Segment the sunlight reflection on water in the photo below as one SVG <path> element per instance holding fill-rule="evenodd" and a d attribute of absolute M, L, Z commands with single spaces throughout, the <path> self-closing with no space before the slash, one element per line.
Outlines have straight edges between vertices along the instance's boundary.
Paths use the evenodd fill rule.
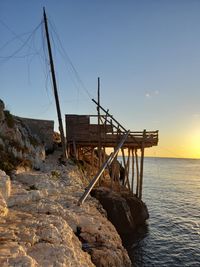
<path fill-rule="evenodd" d="M 151 158 L 146 158 L 145 162 L 144 185 L 143 200 L 147 205 L 150 214 L 150 218 L 148 222 L 148 228 L 145 234 L 140 235 L 135 239 L 129 240 L 131 256 L 135 263 L 135 266 L 171 266 L 175 267 L 184 266 L 200 267 L 200 261 L 200 187 L 200 160 L 173 159 Z"/>

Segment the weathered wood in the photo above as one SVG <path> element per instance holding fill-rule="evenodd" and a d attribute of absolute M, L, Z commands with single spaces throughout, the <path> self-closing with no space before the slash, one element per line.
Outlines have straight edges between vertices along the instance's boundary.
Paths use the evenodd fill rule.
<path fill-rule="evenodd" d="M 139 195 L 139 169 L 138 160 L 137 149 L 135 150 L 135 154 L 136 168 L 136 178 L 137 176 L 136 183 L 136 194 L 137 198 Z"/>
<path fill-rule="evenodd" d="M 105 116 L 98 113 L 98 115 L 81 115 L 80 119 L 78 115 L 66 115 L 66 124 L 68 143 L 73 145 L 73 140 L 75 140 L 77 146 L 81 147 L 81 151 L 88 147 L 98 148 L 99 162 L 99 166 L 101 161 L 105 162 L 105 148 L 110 147 L 115 147 L 119 142 L 121 138 L 124 134 L 124 127 L 115 120 L 109 113 L 109 111 L 104 110 L 98 102 L 96 107 L 100 109 L 105 112 Z M 125 171 L 125 177 L 123 183 L 127 186 L 129 190 L 134 190 L 134 182 L 136 184 L 136 196 L 140 198 L 142 197 L 143 176 L 143 172 L 144 148 L 153 146 L 158 144 L 158 131 L 152 131 L 146 132 L 130 132 L 123 144 L 122 153 L 122 157 L 124 165 Z M 139 148 L 141 151 L 141 155 L 140 168 L 139 170 L 139 166 L 137 152 Z M 127 161 L 124 153 L 124 149 L 128 149 Z M 130 181 L 129 176 L 130 168 L 132 168 L 132 176 Z M 94 119 L 98 120 L 98 124 L 94 124 Z M 135 173 L 137 178 L 136 183 L 134 181 Z M 130 164 L 130 156 L 132 156 L 132 160 Z M 134 165 L 136 166 L 136 170 L 134 170 Z M 135 152 L 135 160 L 134 157 L 134 150 Z M 111 180 L 111 187 L 113 182 Z M 113 169 L 113 174 L 115 171 Z"/>
<path fill-rule="evenodd" d="M 121 148 L 122 154 L 123 162 L 125 170 L 125 176 L 124 183 L 125 187 L 127 184 L 128 186 L 129 191 L 130 189 L 129 174 L 129 169 L 128 171 L 129 165 L 128 167 L 129 163 L 130 153 L 128 156 L 127 161 L 126 159 L 123 147 L 122 150 Z"/>
<path fill-rule="evenodd" d="M 130 150 L 128 147 L 128 153 L 127 158 L 125 171 L 126 175 L 125 187 L 127 184 L 129 191 L 131 189 L 130 186 L 129 176 L 130 162 Z"/>
<path fill-rule="evenodd" d="M 144 145 L 142 142 L 141 151 L 141 156 L 140 171 L 140 179 L 139 194 L 139 199 L 142 199 L 142 195 L 143 181 L 143 173 L 144 157 Z M 146 134 L 146 130 L 144 130 L 143 133 L 143 137 L 145 140 Z"/>
<path fill-rule="evenodd" d="M 91 151 L 91 158 L 92 172 L 92 176 L 94 173 L 94 148 L 92 148 Z"/>
<path fill-rule="evenodd" d="M 80 115 L 80 119 L 78 115 L 66 115 L 66 128 L 68 143 L 72 143 L 74 139 L 77 145 L 84 146 L 92 145 L 98 147 L 99 141 L 98 128 L 98 124 L 89 124 L 89 118 L 96 118 L 92 115 Z M 106 115 L 102 115 L 100 116 L 106 120 L 100 125 L 101 129 L 101 147 L 114 147 L 119 140 L 120 135 L 124 133 L 120 130 L 119 125 L 115 126 L 110 119 L 109 121 Z M 143 137 L 143 132 L 134 132 L 128 136 L 127 140 L 124 144 L 124 148 L 141 148 L 142 142 L 143 142 L 144 147 L 149 147 L 157 145 L 158 139 L 158 131 L 152 132 L 146 132 L 146 138 Z"/>
<path fill-rule="evenodd" d="M 131 187 L 131 191 L 134 192 L 134 151 L 135 150 L 131 149 L 131 153 L 132 163 L 132 174 Z"/>
<path fill-rule="evenodd" d="M 111 189 L 113 189 L 114 179 L 115 181 L 116 169 L 116 157 L 115 157 L 111 165 Z"/>
<path fill-rule="evenodd" d="M 97 136 L 98 132 L 98 131 L 100 127 L 100 132 L 103 132 L 105 137 L 105 134 L 110 133 L 112 133 L 112 129 L 111 125 L 99 124 L 101 125 L 90 124 L 89 127 L 89 134 L 96 134 Z M 79 126 L 75 127 L 79 129 Z"/>
<path fill-rule="evenodd" d="M 97 93 L 98 97 L 97 95 L 98 101 L 97 109 L 98 121 L 98 162 L 99 170 L 101 165 L 102 160 L 101 139 L 101 127 L 100 123 L 101 125 L 100 114 L 100 107 L 99 109 L 100 103 L 100 79 L 98 76 L 98 95 Z M 99 183 L 100 184 L 101 182 L 101 178 L 100 176 Z"/>
<path fill-rule="evenodd" d="M 125 149 L 121 148 L 122 156 L 123 164 L 125 169 L 126 163 L 126 162 L 124 150 Z"/>
<path fill-rule="evenodd" d="M 107 111 L 93 99 L 92 100 L 98 107 L 99 105 L 99 107 L 104 113 L 105 111 L 105 115 L 106 113 L 110 118 L 111 116 L 112 120 L 116 122 L 118 126 L 122 128 L 126 133 L 127 131 L 115 118 L 114 119 L 112 115 L 110 115 L 108 111 Z"/>
<path fill-rule="evenodd" d="M 100 177 L 107 166 L 111 164 L 114 159 L 117 155 L 120 149 L 123 145 L 125 141 L 129 134 L 129 131 L 127 131 L 122 138 L 120 142 L 116 148 L 115 148 L 114 152 L 110 154 L 110 155 L 106 161 L 101 167 L 99 171 L 93 179 L 86 189 L 84 193 L 81 197 L 78 202 L 78 205 L 84 204 L 83 203 L 91 191 L 94 186 L 97 182 Z"/>
<path fill-rule="evenodd" d="M 48 49 L 50 66 L 51 70 L 53 86 L 57 112 L 59 127 L 60 134 L 61 138 L 62 147 L 63 157 L 64 160 L 68 158 L 68 156 L 66 146 L 66 140 L 64 134 L 61 112 L 59 100 L 57 86 L 56 78 L 55 74 L 54 65 L 52 53 L 50 39 L 49 35 L 47 19 L 46 15 L 45 8 L 43 8 L 43 12 L 45 29 L 46 34 L 47 44 Z"/>

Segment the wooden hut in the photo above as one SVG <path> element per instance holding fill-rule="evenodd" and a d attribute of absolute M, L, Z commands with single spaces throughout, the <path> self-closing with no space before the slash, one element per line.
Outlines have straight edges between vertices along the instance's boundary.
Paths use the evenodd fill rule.
<path fill-rule="evenodd" d="M 119 152 L 121 151 L 125 176 L 125 186 L 133 192 L 135 189 L 135 194 L 138 198 L 142 199 L 142 192 L 143 174 L 144 154 L 145 148 L 156 146 L 158 143 L 158 131 L 128 131 L 107 111 L 100 106 L 99 106 L 97 102 L 93 100 L 103 112 L 103 115 L 79 115 L 69 114 L 65 115 L 66 123 L 66 135 L 69 154 L 73 155 L 77 159 L 81 159 L 85 152 L 91 156 L 91 162 L 93 162 L 94 152 L 95 148 L 98 152 L 99 164 L 99 172 L 102 168 L 104 169 L 114 161 L 115 161 Z M 107 165 L 106 163 L 107 159 L 105 156 L 105 150 L 108 148 L 113 148 L 113 152 Z M 136 185 L 134 190 L 134 181 L 136 175 Z M 129 173 L 133 173 L 130 180 Z M 140 156 L 138 159 L 138 150 L 140 152 Z M 101 173 L 98 178 L 103 174 Z M 114 169 L 112 173 L 114 173 Z"/>

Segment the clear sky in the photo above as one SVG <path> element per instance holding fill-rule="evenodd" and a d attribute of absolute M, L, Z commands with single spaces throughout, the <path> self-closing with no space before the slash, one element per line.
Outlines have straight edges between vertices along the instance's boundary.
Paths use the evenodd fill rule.
<path fill-rule="evenodd" d="M 4 101 L 7 107 L 13 114 L 26 117 L 57 120 L 47 60 L 47 53 L 43 25 L 40 24 L 42 20 L 42 7 L 45 6 L 50 25 L 50 29 L 61 104 L 62 113 L 85 114 L 96 114 L 96 109 L 90 99 L 96 98 L 97 84 L 97 77 L 101 77 L 101 105 L 107 109 L 127 128 L 133 130 L 159 130 L 159 146 L 147 151 L 146 155 L 172 157 L 185 157 L 200 158 L 200 0 L 194 0 L 57 0 L 36 0 L 32 1 L 22 0 L 0 0 L 0 96 Z"/>

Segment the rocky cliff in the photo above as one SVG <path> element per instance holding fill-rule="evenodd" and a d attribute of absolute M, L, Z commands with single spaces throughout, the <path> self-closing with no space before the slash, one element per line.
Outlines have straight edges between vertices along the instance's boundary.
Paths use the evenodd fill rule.
<path fill-rule="evenodd" d="M 40 171 L 32 171 L 16 174 L 12 179 L 11 190 L 9 177 L 1 170 L 0 174 L 1 188 L 3 202 L 0 201 L 1 218 L 0 233 L 0 266 L 4 267 L 9 266 L 67 266 L 81 266 L 106 266 L 120 267 L 132 266 L 126 251 L 123 247 L 119 236 L 114 227 L 107 219 L 106 214 L 99 202 L 91 197 L 81 206 L 76 205 L 84 189 L 84 178 L 76 166 L 69 160 L 67 166 L 57 164 L 57 155 L 55 154 L 48 156 Z"/>
<path fill-rule="evenodd" d="M 38 169 L 42 163 L 45 158 L 45 153 L 44 146 L 38 138 L 38 137 L 33 135 L 29 130 L 27 126 L 20 121 L 7 110 L 5 110 L 5 106 L 2 100 L 0 100 L 0 169 L 7 171 L 5 172 L 10 172 L 17 167 L 20 168 L 28 168 L 32 167 Z"/>
<path fill-rule="evenodd" d="M 107 218 L 107 214 L 98 200 L 90 196 L 82 206 L 78 206 L 78 201 L 88 183 L 82 171 L 70 160 L 63 166 L 59 161 L 61 151 L 56 151 L 52 154 L 46 157 L 44 147 L 39 138 L 33 134 L 27 126 L 20 120 L 5 109 L 4 103 L 0 100 L 0 267 L 7 267 L 11 266 L 22 267 L 33 267 L 37 266 L 46 267 L 74 267 L 78 266 L 83 267 L 97 266 L 102 267 L 130 267 L 131 263 L 127 253 L 115 228 Z"/>

